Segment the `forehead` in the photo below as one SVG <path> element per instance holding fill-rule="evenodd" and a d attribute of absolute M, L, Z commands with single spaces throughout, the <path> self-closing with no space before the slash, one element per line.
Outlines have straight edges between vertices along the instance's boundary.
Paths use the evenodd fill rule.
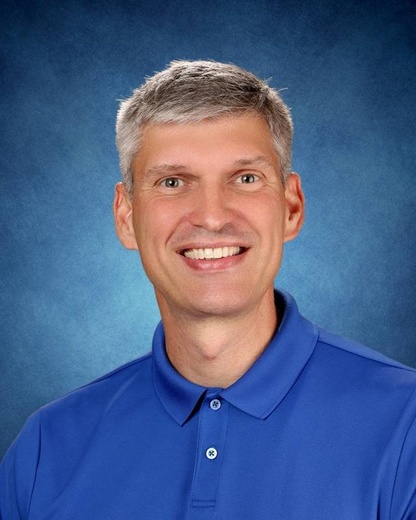
<path fill-rule="evenodd" d="M 242 165 L 256 159 L 256 161 L 278 165 L 278 159 L 274 146 L 271 132 L 265 120 L 256 114 L 225 116 L 215 120 L 207 120 L 196 123 L 171 123 L 162 125 L 150 124 L 144 128 L 140 141 L 139 151 L 134 162 L 134 170 L 140 170 L 150 168 L 165 164 L 191 165 L 199 163 L 208 162 L 213 166 L 217 163 L 225 164 L 238 162 Z"/>

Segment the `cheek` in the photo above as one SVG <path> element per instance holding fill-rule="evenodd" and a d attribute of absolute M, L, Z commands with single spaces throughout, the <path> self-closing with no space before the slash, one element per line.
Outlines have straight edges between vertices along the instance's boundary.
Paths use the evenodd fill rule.
<path fill-rule="evenodd" d="M 283 206 L 281 200 L 273 197 L 264 201 L 251 212 L 251 221 L 264 236 L 268 236 L 275 239 L 281 240 L 283 236 L 285 219 L 285 211 Z"/>
<path fill-rule="evenodd" d="M 177 212 L 176 205 L 167 203 L 157 199 L 152 199 L 137 206 L 133 221 L 136 238 L 140 249 L 144 246 L 151 247 L 151 244 L 165 243 L 173 231 L 177 220 Z"/>

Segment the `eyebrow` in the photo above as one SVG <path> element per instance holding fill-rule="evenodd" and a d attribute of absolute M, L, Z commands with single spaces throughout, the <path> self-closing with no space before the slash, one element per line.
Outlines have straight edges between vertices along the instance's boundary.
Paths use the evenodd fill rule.
<path fill-rule="evenodd" d="M 270 159 L 263 155 L 260 155 L 255 157 L 241 158 L 234 162 L 235 167 L 236 166 L 264 166 L 274 168 L 275 166 L 271 161 Z"/>
<path fill-rule="evenodd" d="M 189 172 L 189 167 L 185 165 L 164 163 L 153 166 L 144 171 L 142 179 L 145 180 L 162 173 L 165 174 L 182 172 L 188 170 Z M 259 155 L 259 156 L 243 158 L 237 160 L 232 163 L 232 167 L 259 166 L 265 166 L 270 168 L 274 168 L 275 166 L 267 157 L 263 155 Z"/>
<path fill-rule="evenodd" d="M 188 169 L 185 165 L 175 164 L 160 164 L 149 168 L 145 170 L 143 175 L 143 179 L 147 179 L 152 177 L 161 173 L 175 173 L 179 171 L 187 170 Z"/>

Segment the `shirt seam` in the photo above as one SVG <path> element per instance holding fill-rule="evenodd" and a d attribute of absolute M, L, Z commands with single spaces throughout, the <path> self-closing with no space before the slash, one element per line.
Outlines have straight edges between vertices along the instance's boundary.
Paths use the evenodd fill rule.
<path fill-rule="evenodd" d="M 401 365 L 400 363 L 393 360 L 382 360 L 374 358 L 369 355 L 367 355 L 349 350 L 349 349 L 337 344 L 331 343 L 323 339 L 322 338 L 320 331 L 318 333 L 318 341 L 323 344 L 337 349 L 349 354 L 357 356 L 361 358 L 381 364 L 389 367 L 394 368 L 415 374 L 416 374 L 416 369 L 414 369 L 405 365 Z M 380 355 L 384 355 L 381 352 Z"/>
<path fill-rule="evenodd" d="M 34 473 L 33 481 L 27 511 L 27 520 L 31 519 L 30 518 L 33 498 L 34 493 L 38 475 L 38 470 L 40 462 L 41 452 L 42 437 L 41 420 L 41 411 L 40 409 L 37 415 L 38 421 L 38 450 L 36 463 L 36 467 Z"/>
<path fill-rule="evenodd" d="M 397 478 L 405 444 L 408 438 L 410 430 L 416 420 L 416 415 L 414 415 L 407 428 L 403 439 L 397 459 L 396 467 L 390 500 L 389 518 L 392 519 L 393 500 L 396 489 Z M 404 408 L 403 413 L 402 411 L 401 418 L 405 414 L 410 407 L 414 400 L 416 393 L 416 387 L 410 397 L 408 402 Z M 398 422 L 400 423 L 400 419 Z"/>
<path fill-rule="evenodd" d="M 124 370 L 134 365 L 145 361 L 152 356 L 151 351 L 149 353 L 136 359 L 129 362 L 101 376 L 94 380 L 89 382 L 66 393 L 61 396 L 57 399 L 58 401 L 66 397 L 68 397 L 77 392 L 83 389 L 88 388 L 99 382 L 103 381 Z M 39 409 L 41 410 L 47 407 L 55 401 L 51 401 L 53 402 L 49 403 Z"/>

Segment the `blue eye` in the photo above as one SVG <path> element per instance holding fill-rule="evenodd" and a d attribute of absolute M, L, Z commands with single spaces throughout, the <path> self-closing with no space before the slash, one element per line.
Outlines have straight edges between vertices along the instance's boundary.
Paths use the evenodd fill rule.
<path fill-rule="evenodd" d="M 243 184 L 250 184 L 255 182 L 258 178 L 255 174 L 247 173 L 249 174 L 244 174 L 239 177 L 239 182 Z"/>
<path fill-rule="evenodd" d="M 168 188 L 176 188 L 182 185 L 183 183 L 184 182 L 179 179 L 174 177 L 169 177 L 171 178 L 167 178 L 162 181 L 162 186 Z"/>

